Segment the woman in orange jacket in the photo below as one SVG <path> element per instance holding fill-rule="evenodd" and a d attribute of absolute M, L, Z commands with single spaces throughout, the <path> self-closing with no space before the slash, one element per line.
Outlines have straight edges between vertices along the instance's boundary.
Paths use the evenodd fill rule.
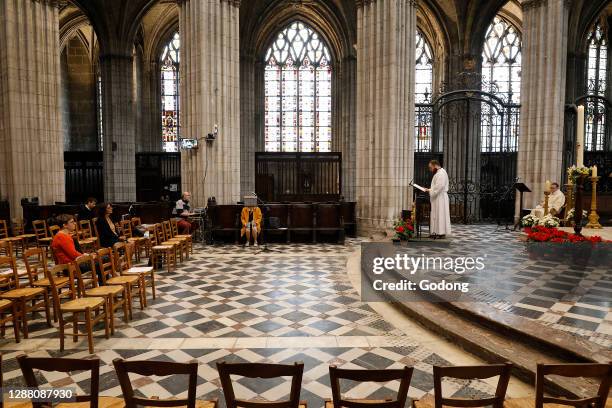
<path fill-rule="evenodd" d="M 258 246 L 257 238 L 259 233 L 261 232 L 261 227 L 262 213 L 259 207 L 256 206 L 252 207 L 245 207 L 242 209 L 241 216 L 242 229 L 241 230 L 241 237 L 246 234 L 247 239 L 246 246 L 250 246 L 250 241 L 251 235 L 253 236 L 254 246 Z"/>

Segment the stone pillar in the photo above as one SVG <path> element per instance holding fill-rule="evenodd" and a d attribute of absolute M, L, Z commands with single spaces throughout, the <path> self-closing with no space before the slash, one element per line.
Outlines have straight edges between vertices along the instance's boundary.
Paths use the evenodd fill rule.
<path fill-rule="evenodd" d="M 180 61 L 180 93 L 183 136 L 200 139 L 199 149 L 182 153 L 182 190 L 191 192 L 196 205 L 204 206 L 208 197 L 215 196 L 218 204 L 232 204 L 240 199 L 240 83 L 239 40 L 239 0 L 182 0 L 179 4 L 179 24 L 181 36 Z M 218 125 L 218 137 L 213 143 L 204 142 L 206 134 L 212 132 L 215 125 Z"/>
<path fill-rule="evenodd" d="M 254 56 L 244 55 L 240 59 L 240 89 L 241 93 L 240 104 L 240 123 L 241 127 L 240 138 L 240 166 L 241 194 L 250 193 L 255 192 L 255 156 L 257 143 L 258 130 L 256 126 L 255 109 L 255 102 L 258 96 L 255 90 L 255 82 L 257 66 Z"/>
<path fill-rule="evenodd" d="M 142 80 L 142 119 L 140 128 L 142 131 L 137 136 L 137 152 L 159 152 L 162 150 L 161 121 L 161 69 L 159 61 L 150 61 L 144 63 L 144 70 Z"/>
<path fill-rule="evenodd" d="M 370 0 L 358 2 L 357 21 L 357 126 L 356 149 L 356 193 L 358 225 L 361 233 L 384 230 L 392 226 L 393 221 L 400 216 L 402 209 L 410 208 L 412 195 L 409 185 L 414 169 L 414 98 L 416 7 L 414 0 Z"/>
<path fill-rule="evenodd" d="M 63 164 L 63 134 L 61 128 L 60 101 L 60 65 L 59 14 L 57 2 L 49 0 L 1 0 L 0 5 L 0 69 L 0 200 L 8 199 L 12 217 L 22 217 L 20 201 L 24 197 L 38 197 L 41 204 L 51 204 L 65 199 L 65 180 Z"/>
<path fill-rule="evenodd" d="M 133 57 L 131 53 L 120 54 L 102 53 L 100 57 L 100 66 L 102 81 L 103 127 L 104 131 L 104 188 L 105 200 L 119 202 L 136 200 L 135 144 L 135 135 L 136 119 L 134 101 L 134 90 L 133 86 L 134 72 Z"/>
<path fill-rule="evenodd" d="M 356 138 L 356 85 L 357 63 L 355 56 L 348 56 L 339 63 L 334 77 L 333 88 L 333 99 L 334 103 L 332 151 L 342 153 L 342 194 L 347 201 L 351 201 L 355 200 L 355 190 L 356 176 L 355 172 L 356 160 L 355 146 Z"/>
<path fill-rule="evenodd" d="M 546 180 L 559 181 L 562 177 L 565 88 L 567 61 L 568 5 L 567 0 L 531 0 L 523 2 L 523 35 L 521 101 L 520 134 L 518 157 L 518 176 L 533 192 L 526 195 L 524 206 L 533 207 L 544 198 L 543 191 Z M 517 197 L 517 216 L 519 211 Z"/>

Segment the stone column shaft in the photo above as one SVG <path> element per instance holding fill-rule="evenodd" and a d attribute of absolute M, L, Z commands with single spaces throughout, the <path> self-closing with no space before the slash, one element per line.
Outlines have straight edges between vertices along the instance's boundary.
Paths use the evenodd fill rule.
<path fill-rule="evenodd" d="M 117 202 L 136 200 L 135 137 L 136 117 L 135 113 L 133 80 L 134 72 L 133 57 L 129 55 L 100 55 L 100 65 L 102 80 L 104 151 L 104 186 L 105 200 Z"/>
<path fill-rule="evenodd" d="M 533 206 L 544 199 L 543 191 L 546 180 L 560 181 L 562 177 L 564 118 L 564 108 L 566 85 L 568 20 L 568 2 L 564 0 L 533 0 L 523 3 L 523 35 L 521 101 L 520 134 L 518 158 L 518 174 L 521 179 L 533 191 L 525 196 L 525 207 Z M 517 197 L 517 215 L 519 210 Z"/>
<path fill-rule="evenodd" d="M 222 0 L 186 0 L 180 3 L 179 20 L 181 39 L 180 92 L 182 115 L 183 137 L 200 139 L 199 150 L 183 152 L 182 157 L 182 190 L 191 192 L 196 205 L 205 205 L 208 197 L 215 196 L 219 204 L 235 203 L 240 197 L 240 85 L 239 40 L 239 2 Z M 205 143 L 203 139 L 211 131 L 218 124 L 218 139 L 211 143 Z"/>
<path fill-rule="evenodd" d="M 342 153 L 342 194 L 347 201 L 351 201 L 355 200 L 355 190 L 356 176 L 355 172 L 356 158 L 356 134 L 356 84 L 357 64 L 355 56 L 350 56 L 343 59 L 338 65 L 338 69 L 333 84 L 333 99 L 334 103 L 332 151 Z"/>
<path fill-rule="evenodd" d="M 63 163 L 63 134 L 61 128 L 60 101 L 60 53 L 58 8 L 48 1 L 14 0 L 1 0 L 0 5 L 0 69 L 0 199 L 9 199 L 12 217 L 22 217 L 20 202 L 22 197 L 38 197 L 41 204 L 51 204 L 65 199 L 65 183 Z"/>
<path fill-rule="evenodd" d="M 241 96 L 240 100 L 241 112 L 240 118 L 241 130 L 241 142 L 240 147 L 241 159 L 240 163 L 241 175 L 241 195 L 255 191 L 255 158 L 258 130 L 256 125 L 255 110 L 255 102 L 257 98 L 255 91 L 255 85 L 256 71 L 258 67 L 253 57 L 249 56 L 241 56 L 240 70 Z"/>
<path fill-rule="evenodd" d="M 414 152 L 414 97 L 416 10 L 414 0 L 375 0 L 359 6 L 357 14 L 358 33 L 357 48 L 357 89 L 356 192 L 358 225 L 362 233 L 374 230 L 388 229 L 403 209 L 408 208 L 411 203 L 411 192 L 408 186 L 413 174 Z"/>

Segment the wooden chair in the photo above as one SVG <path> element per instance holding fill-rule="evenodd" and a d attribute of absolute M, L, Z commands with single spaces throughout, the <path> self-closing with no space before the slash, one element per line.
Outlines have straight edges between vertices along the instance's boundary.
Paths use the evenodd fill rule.
<path fill-rule="evenodd" d="M 443 406 L 466 407 L 480 407 L 491 406 L 494 408 L 503 408 L 507 387 L 509 382 L 512 363 L 506 363 L 500 364 L 476 366 L 455 366 L 457 367 L 437 366 L 433 366 L 434 382 L 434 397 L 433 401 L 427 398 L 419 401 L 414 401 L 415 408 L 431 408 L 429 407 L 442 408 Z M 442 396 L 442 377 L 449 377 L 459 379 L 487 379 L 495 376 L 499 376 L 498 383 L 494 397 L 480 399 L 446 398 Z"/>
<path fill-rule="evenodd" d="M 25 355 L 19 355 L 17 360 L 20 367 L 27 387 L 38 389 L 39 385 L 36 374 L 34 370 L 48 372 L 58 372 L 70 374 L 77 372 L 88 371 L 91 373 L 89 390 L 89 394 L 79 395 L 75 396 L 76 404 L 88 402 L 91 408 L 122 408 L 124 404 L 123 398 L 99 396 L 99 374 L 100 360 L 97 358 L 88 359 L 33 357 L 28 357 Z M 37 408 L 45 406 L 43 403 L 34 403 L 32 407 Z"/>
<path fill-rule="evenodd" d="M 0 268 L 3 265 L 7 266 L 12 270 L 12 274 L 2 276 L 5 291 L 0 294 L 0 299 L 9 300 L 17 305 L 18 315 L 21 320 L 20 326 L 23 331 L 24 338 L 29 338 L 28 321 L 28 314 L 40 311 L 44 311 L 48 326 L 52 328 L 49 297 L 46 289 L 39 287 L 34 287 L 27 285 L 23 285 L 20 281 L 20 277 L 17 270 L 15 257 L 0 257 Z"/>
<path fill-rule="evenodd" d="M 284 204 L 280 204 L 266 204 L 263 208 L 263 215 L 262 230 L 267 242 L 269 236 L 279 235 L 283 237 L 283 241 L 289 243 L 288 220 L 289 215 L 288 210 L 288 205 Z M 274 225 L 272 225 L 272 220 L 274 220 Z"/>
<path fill-rule="evenodd" d="M 78 241 L 80 245 L 84 252 L 94 252 L 99 249 L 99 245 L 98 238 L 93 236 L 90 220 L 81 220 L 78 224 Z"/>
<path fill-rule="evenodd" d="M 145 285 L 145 307 L 146 305 L 146 286 L 151 286 L 152 292 L 152 298 L 156 300 L 155 271 L 153 266 L 144 266 L 134 267 L 132 264 L 131 250 L 130 246 L 118 242 L 113 248 L 117 257 L 122 251 L 126 251 L 123 257 L 116 261 L 117 269 L 121 275 L 134 276 L 139 276 L 143 281 Z M 120 260 L 122 264 L 118 264 Z"/>
<path fill-rule="evenodd" d="M 20 331 L 19 326 L 21 317 L 19 309 L 18 310 L 17 305 L 14 301 L 7 299 L 0 299 L 0 316 L 1 334 L 4 338 L 6 323 L 11 322 L 14 330 L 15 342 L 20 343 Z M 0 276 L 0 291 L 10 287 L 11 276 Z M 0 268 L 7 266 L 13 267 L 13 262 L 11 257 L 7 256 L 0 256 Z"/>
<path fill-rule="evenodd" d="M 103 285 L 119 285 L 124 287 L 127 295 L 127 299 L 131 299 L 128 303 L 128 309 L 130 320 L 132 319 L 133 315 L 132 300 L 134 297 L 134 291 L 136 291 L 136 295 L 140 300 L 141 309 L 144 309 L 146 298 L 144 291 L 144 283 L 142 283 L 139 276 L 126 275 L 122 276 L 118 271 L 116 264 L 117 258 L 110 248 L 104 248 L 100 250 L 99 249 L 97 258 L 99 269 L 102 277 Z"/>
<path fill-rule="evenodd" d="M 340 244 L 344 244 L 345 238 L 345 229 L 342 215 L 340 205 L 336 204 L 321 203 L 316 205 L 315 228 L 315 241 L 318 234 L 324 235 L 328 234 L 337 236 L 337 242 Z"/>
<path fill-rule="evenodd" d="M 105 339 L 109 338 L 108 308 L 104 297 L 79 297 L 77 290 L 74 284 L 74 266 L 64 264 L 55 266 L 50 270 L 49 277 L 51 284 L 53 299 L 59 312 L 59 323 L 60 351 L 64 351 L 65 332 L 67 328 L 72 327 L 73 331 L 72 333 L 73 341 L 77 341 L 78 336 L 87 336 L 89 352 L 92 355 L 94 351 L 93 344 L 93 328 L 97 322 L 103 321 L 105 332 Z M 69 275 L 69 285 L 66 289 L 68 301 L 62 302 L 62 298 L 59 293 L 60 289 L 55 281 L 55 276 Z M 84 326 L 86 333 L 79 333 L 79 326 Z M 64 317 L 65 314 L 70 316 Z"/>
<path fill-rule="evenodd" d="M 20 236 L 10 236 L 9 231 L 6 220 L 0 220 L 0 241 L 9 242 L 11 243 L 11 253 L 14 249 L 15 256 L 18 256 L 18 249 L 21 248 L 22 254 L 25 250 L 26 243 L 24 238 Z"/>
<path fill-rule="evenodd" d="M 24 253 L 23 258 L 28 275 L 29 283 L 31 287 L 38 287 L 43 288 L 52 299 L 51 283 L 48 277 L 49 272 L 46 251 L 41 248 L 37 247 L 28 250 Z M 55 282 L 59 290 L 68 286 L 69 284 L 67 276 L 55 276 Z M 58 322 L 58 311 L 55 306 L 55 302 L 52 302 L 53 318 L 54 322 Z M 60 297 L 65 297 L 65 293 L 60 293 Z"/>
<path fill-rule="evenodd" d="M 374 406 L 382 408 L 404 408 L 406 401 L 409 387 L 414 368 L 410 367 L 405 367 L 401 369 L 373 370 L 351 369 L 340 369 L 333 365 L 329 367 L 333 401 L 326 401 L 325 408 L 339 408 L 343 407 L 352 408 L 369 408 Z M 400 384 L 395 401 L 391 399 L 383 400 L 365 400 L 343 399 L 341 394 L 340 379 L 361 382 L 387 382 L 399 380 Z"/>
<path fill-rule="evenodd" d="M 174 238 L 172 234 L 172 229 L 170 221 L 166 220 L 161 223 L 164 235 L 164 242 L 162 242 L 162 245 L 175 245 L 181 264 L 184 260 L 184 258 L 189 258 L 189 251 L 188 247 L 187 240 L 183 238 Z"/>
<path fill-rule="evenodd" d="M 52 225 L 48 227 L 51 237 L 52 238 L 56 237 L 54 236 L 62 229 L 57 225 Z"/>
<path fill-rule="evenodd" d="M 196 395 L 198 362 L 183 363 L 160 361 L 128 361 L 118 358 L 113 360 L 113 364 L 121 387 L 126 406 L 126 408 L 136 408 L 137 406 L 152 407 L 172 407 L 203 408 L 214 408 L 218 405 L 216 400 L 208 401 L 196 400 Z M 155 376 L 161 376 L 165 377 L 173 375 L 184 375 L 188 376 L 187 389 L 187 398 L 162 400 L 157 398 L 140 397 L 136 395 L 129 377 L 130 372 L 131 373 L 146 377 Z"/>
<path fill-rule="evenodd" d="M 183 240 L 186 244 L 187 249 L 186 254 L 186 258 L 189 258 L 189 254 L 193 254 L 193 239 L 192 235 L 188 234 L 179 234 L 178 227 L 178 222 L 176 218 L 172 218 L 170 221 L 171 233 L 171 237 L 174 239 L 178 239 Z"/>
<path fill-rule="evenodd" d="M 306 406 L 305 402 L 300 402 L 299 398 L 301 389 L 301 384 L 304 366 L 302 362 L 297 362 L 291 365 L 260 363 L 227 363 L 223 361 L 217 363 L 217 367 L 225 398 L 227 408 L 249 407 L 250 408 L 262 407 L 287 408 L 297 408 L 301 406 Z M 274 378 L 288 376 L 292 378 L 289 400 L 275 401 L 257 401 L 236 399 L 231 379 L 231 375 L 237 375 L 249 378 Z"/>
<path fill-rule="evenodd" d="M 127 324 L 129 315 L 128 310 L 128 299 L 125 287 L 118 285 L 99 286 L 94 260 L 91 255 L 82 255 L 75 260 L 75 269 L 79 293 L 84 297 L 101 297 L 105 299 L 109 316 L 110 331 L 112 336 L 114 334 L 115 324 L 115 310 L 123 310 L 124 320 Z"/>
<path fill-rule="evenodd" d="M 504 406 L 508 408 L 534 408 L 571 406 L 576 407 L 603 408 L 612 406 L 612 398 L 608 399 L 608 396 L 612 381 L 612 363 L 606 364 L 579 363 L 577 364 L 539 364 L 537 365 L 535 398 L 526 398 L 508 399 Z M 569 399 L 545 396 L 544 389 L 547 375 L 554 375 L 573 378 L 582 377 L 587 378 L 591 378 L 599 380 L 599 386 L 597 395 L 590 397 L 575 399 Z"/>
<path fill-rule="evenodd" d="M 34 220 L 32 223 L 34 231 L 36 238 L 37 246 L 42 247 L 49 253 L 51 242 L 52 244 L 52 239 L 49 235 L 47 227 L 46 221 L 42 220 Z"/>
<path fill-rule="evenodd" d="M 151 238 L 151 256 L 152 266 L 156 269 L 158 264 L 163 264 L 165 261 L 168 271 L 169 272 L 176 267 L 176 245 L 163 245 L 165 238 L 163 232 L 163 228 L 160 223 L 154 226 L 153 236 Z"/>
<path fill-rule="evenodd" d="M 148 239 L 141 237 L 134 237 L 133 233 L 131 220 L 124 220 L 120 222 L 120 226 L 123 234 L 128 242 L 134 246 L 134 254 L 137 262 L 140 262 L 143 250 L 146 254 L 148 246 L 147 243 Z"/>

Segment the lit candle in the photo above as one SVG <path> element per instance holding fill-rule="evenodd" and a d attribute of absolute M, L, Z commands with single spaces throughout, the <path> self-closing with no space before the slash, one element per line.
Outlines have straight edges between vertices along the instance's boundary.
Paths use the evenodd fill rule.
<path fill-rule="evenodd" d="M 584 106 L 578 106 L 577 113 L 577 127 L 576 150 L 576 163 L 579 168 L 584 166 L 584 137 L 585 139 L 584 130 L 585 119 Z"/>
<path fill-rule="evenodd" d="M 545 192 L 550 192 L 551 190 L 551 182 L 550 180 L 546 180 L 545 187 Z"/>
<path fill-rule="evenodd" d="M 597 167 L 595 164 L 592 168 L 592 177 L 595 178 L 597 177 Z"/>

